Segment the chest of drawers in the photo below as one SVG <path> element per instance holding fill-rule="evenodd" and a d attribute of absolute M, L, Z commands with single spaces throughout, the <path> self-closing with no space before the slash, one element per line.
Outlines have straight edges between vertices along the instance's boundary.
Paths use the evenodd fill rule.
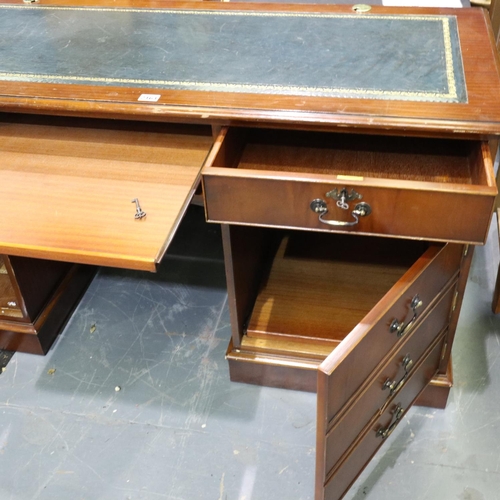
<path fill-rule="evenodd" d="M 49 0 L 33 7 L 5 1 L 1 5 L 0 28 L 9 34 L 9 45 L 1 44 L 0 103 L 0 194 L 7 210 L 0 223 L 0 252 L 2 256 L 0 346 L 39 352 L 45 351 L 88 280 L 74 278 L 91 264 L 155 271 L 196 189 L 202 195 L 208 221 L 222 224 L 232 335 L 227 354 L 232 380 L 314 391 L 318 394 L 316 499 L 339 499 L 414 402 L 443 408 L 452 383 L 451 350 L 473 249 L 486 239 L 496 192 L 488 139 L 500 135 L 499 68 L 486 15 L 478 10 L 352 8 L 348 6 L 137 2 L 113 2 L 113 8 L 98 0 L 80 6 Z M 35 21 L 46 28 L 39 33 L 22 30 Z M 30 288 L 39 289 L 37 307 L 31 307 Z M 88 36 L 105 25 L 109 38 Z M 22 274 L 20 262 L 32 271 Z"/>
<path fill-rule="evenodd" d="M 318 391 L 317 454 L 317 498 L 340 499 L 353 480 L 414 402 L 444 408 L 452 382 L 450 352 L 472 250 L 473 235 L 467 233 L 460 210 L 448 209 L 468 203 L 451 199 L 469 192 L 477 203 L 482 198 L 490 212 L 495 193 L 489 150 L 486 143 L 458 143 L 441 139 L 338 135 L 223 129 L 204 167 L 203 174 L 207 219 L 222 223 L 233 333 L 227 355 L 232 380 L 282 387 Z M 461 163 L 467 173 L 459 183 L 455 183 Z M 318 199 L 328 207 L 319 213 L 313 208 Z M 446 242 L 429 242 L 447 231 Z M 481 178 L 486 183 L 481 187 L 469 189 Z M 390 182 L 403 171 L 405 179 Z M 359 205 L 370 206 L 362 215 Z M 475 178 L 476 168 L 483 173 Z"/>

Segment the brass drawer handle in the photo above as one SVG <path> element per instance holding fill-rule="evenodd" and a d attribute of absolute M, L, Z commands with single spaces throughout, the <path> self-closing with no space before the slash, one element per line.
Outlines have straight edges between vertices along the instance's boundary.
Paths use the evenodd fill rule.
<path fill-rule="evenodd" d="M 390 326 L 390 332 L 392 333 L 397 332 L 397 336 L 401 337 L 410 330 L 413 325 L 417 319 L 418 315 L 417 309 L 423 305 L 422 300 L 416 294 L 409 305 L 413 312 L 413 315 L 409 322 L 405 324 L 396 319 L 393 320 Z"/>
<path fill-rule="evenodd" d="M 382 390 L 389 389 L 390 393 L 389 392 L 389 397 L 393 395 L 399 391 L 404 385 L 406 381 L 410 374 L 411 369 L 413 365 L 413 361 L 410 356 L 411 355 L 406 355 L 403 359 L 401 364 L 405 371 L 404 375 L 402 377 L 399 381 L 395 381 L 395 380 L 391 382 L 388 378 L 382 386 Z"/>
<path fill-rule="evenodd" d="M 319 214 L 319 221 L 325 224 L 333 226 L 339 226 L 343 227 L 356 225 L 359 221 L 359 217 L 363 217 L 367 216 L 371 214 L 371 207 L 367 203 L 363 202 L 357 204 L 351 214 L 355 220 L 353 221 L 349 221 L 327 220 L 323 218 L 328 212 L 327 205 L 325 201 L 321 199 L 315 199 L 310 203 L 310 207 L 312 211 Z"/>
<path fill-rule="evenodd" d="M 377 431 L 376 436 L 378 437 L 382 437 L 382 439 L 389 437 L 398 424 L 402 417 L 405 410 L 398 404 L 393 413 L 393 419 L 390 425 L 386 428 L 381 428 Z"/>

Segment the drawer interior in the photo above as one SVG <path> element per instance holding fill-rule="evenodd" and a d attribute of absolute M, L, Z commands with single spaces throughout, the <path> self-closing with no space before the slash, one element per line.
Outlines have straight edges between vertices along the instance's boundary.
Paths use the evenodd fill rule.
<path fill-rule="evenodd" d="M 455 184 L 489 185 L 489 181 L 485 175 L 480 141 L 387 136 L 254 129 L 232 129 L 227 133 L 225 150 L 213 163 L 213 167 L 231 167 L 262 172 L 287 172 L 313 175 L 317 174 L 366 178 L 384 178 L 388 179 Z"/>
<path fill-rule="evenodd" d="M 246 333 L 249 338 L 310 342 L 328 345 L 330 350 L 341 342 L 422 255 L 428 247 L 427 242 L 364 237 L 296 231 L 288 233 L 277 232 L 277 249 L 268 270 L 263 271 L 261 283 L 254 306 L 247 325 Z"/>

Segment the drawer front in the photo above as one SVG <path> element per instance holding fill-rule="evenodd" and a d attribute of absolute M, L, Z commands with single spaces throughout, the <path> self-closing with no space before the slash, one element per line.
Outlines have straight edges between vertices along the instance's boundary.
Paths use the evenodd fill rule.
<path fill-rule="evenodd" d="M 380 410 L 399 392 L 403 390 L 409 378 L 423 355 L 438 335 L 447 325 L 455 289 L 453 285 L 441 300 L 423 320 L 419 327 L 414 330 L 395 355 L 373 377 L 369 377 L 366 383 L 354 396 L 351 404 L 347 403 L 348 409 L 332 422 L 332 427 L 327 436 L 326 453 L 326 462 L 327 470 L 331 470 L 347 449 L 354 441 L 373 415 Z"/>
<path fill-rule="evenodd" d="M 10 270 L 10 264 L 7 257 L 0 255 L 0 319 L 5 319 L 9 320 L 16 319 L 22 319 L 25 317 L 20 299 L 20 294 L 16 292 Z"/>
<path fill-rule="evenodd" d="M 447 172 L 431 181 L 425 177 L 409 180 L 408 171 L 420 165 L 405 165 L 403 156 L 399 152 L 393 161 L 388 154 L 387 163 L 400 162 L 401 177 L 383 178 L 383 171 L 372 174 L 378 177 L 366 177 L 373 162 L 374 152 L 353 154 L 351 159 L 333 151 L 331 159 L 319 146 L 318 153 L 306 151 L 303 163 L 298 166 L 293 162 L 293 152 L 300 156 L 300 147 L 284 153 L 269 153 L 267 144 L 262 159 L 254 160 L 247 165 L 236 154 L 230 155 L 231 146 L 221 147 L 225 140 L 234 142 L 236 151 L 245 150 L 245 140 L 229 132 L 219 138 L 220 156 L 214 154 L 204 167 L 203 179 L 208 221 L 312 230 L 345 232 L 459 242 L 485 243 L 496 192 L 490 153 L 486 143 L 477 142 L 475 151 L 469 153 L 464 163 L 471 164 L 463 170 L 475 171 L 452 182 L 442 182 L 449 176 Z M 357 162 L 368 166 L 360 172 L 351 172 Z M 346 164 L 342 169 L 336 170 L 336 163 Z M 307 167 L 315 162 L 319 164 L 317 169 Z M 431 161 L 422 155 L 421 162 Z M 432 157 L 432 163 L 436 161 L 437 152 Z"/>
<path fill-rule="evenodd" d="M 495 197 L 494 193 L 490 196 L 468 196 L 462 193 L 441 193 L 351 185 L 340 183 L 318 183 L 288 179 L 248 179 L 216 176 L 204 179 L 208 219 L 212 222 L 217 222 L 327 231 L 350 232 L 361 234 L 382 235 L 444 241 L 464 242 L 483 245 L 486 239 Z M 365 217 L 353 215 L 356 203 L 349 205 L 349 209 L 343 210 L 336 207 L 336 202 L 328 199 L 325 194 L 335 189 L 350 191 L 354 188 L 370 206 L 371 214 Z M 322 200 L 329 212 L 320 218 L 310 207 L 313 200 Z M 329 225 L 331 221 L 355 223 L 345 227 Z"/>
<path fill-rule="evenodd" d="M 397 345 L 404 340 L 419 323 L 432 305 L 438 301 L 446 286 L 455 281 L 461 262 L 463 246 L 450 244 L 443 246 L 431 246 L 428 250 L 380 301 L 321 365 L 321 369 L 331 377 L 328 386 L 328 405 L 327 414 L 328 421 L 332 421 L 336 414 L 340 411 L 376 368 Z M 411 306 L 412 301 L 417 296 L 422 303 L 421 307 L 417 307 L 414 312 Z M 399 322 L 400 328 L 399 336 L 397 330 L 390 331 L 395 320 Z M 410 323 L 415 314 L 417 315 L 414 323 Z"/>
<path fill-rule="evenodd" d="M 318 499 L 331 500 L 337 500 L 341 498 L 369 461 L 373 455 L 402 419 L 404 415 L 422 390 L 426 387 L 437 370 L 442 350 L 444 336 L 440 336 L 433 344 L 420 364 L 414 371 L 401 391 L 394 396 L 381 415 L 377 413 L 363 431 L 359 438 L 349 451 L 344 461 L 337 466 L 333 471 L 326 470 L 326 480 L 323 488 L 317 484 Z M 334 442 L 329 444 L 334 447 Z"/>
<path fill-rule="evenodd" d="M 210 128 L 119 122 L 35 117 L 19 118 L 6 116 L 2 118 L 0 125 L 0 196 L 5 208 L 0 229 L 0 252 L 11 255 L 154 271 L 173 236 L 198 183 L 202 164 L 212 144 Z"/>

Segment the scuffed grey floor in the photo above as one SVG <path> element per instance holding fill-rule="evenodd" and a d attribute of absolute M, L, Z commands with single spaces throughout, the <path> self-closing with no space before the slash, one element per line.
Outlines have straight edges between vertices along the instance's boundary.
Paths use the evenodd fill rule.
<path fill-rule="evenodd" d="M 223 263 L 218 227 L 203 224 L 201 209 L 193 207 L 157 275 L 102 268 L 55 346 L 45 358 L 16 353 L 0 378 L 0 500 L 162 500 L 288 500 L 313 499 L 316 400 L 313 394 L 230 383 L 224 354 L 230 334 Z M 486 247 L 477 248 L 454 349 L 455 385 L 446 411 L 413 408 L 346 496 L 352 500 L 429 499 L 500 500 L 500 317 L 492 316 L 490 305 L 498 256 L 496 233 Z"/>

